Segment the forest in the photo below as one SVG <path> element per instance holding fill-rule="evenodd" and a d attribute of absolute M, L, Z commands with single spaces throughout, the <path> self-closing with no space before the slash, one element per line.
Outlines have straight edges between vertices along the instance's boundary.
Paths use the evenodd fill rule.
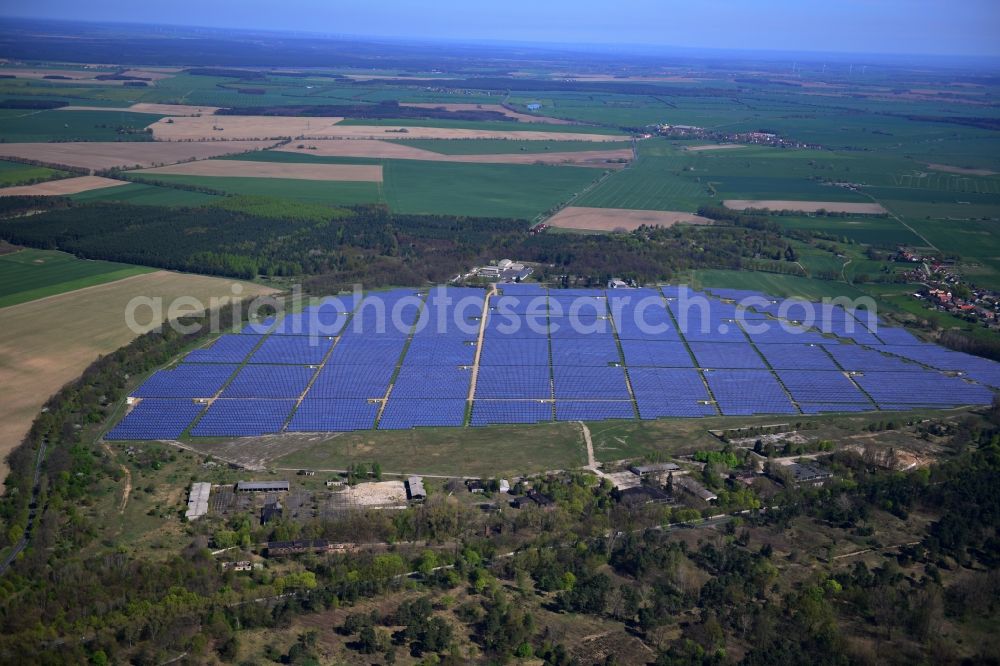
<path fill-rule="evenodd" d="M 20 201 L 13 197 L 3 203 L 0 239 L 31 247 L 62 250 L 82 257 L 241 278 L 306 276 L 305 286 L 315 293 L 329 293 L 360 281 L 370 288 L 389 284 L 417 286 L 446 280 L 472 266 L 507 257 L 540 264 L 538 274 L 542 279 L 581 276 L 585 283 L 602 284 L 612 275 L 644 282 L 670 279 L 678 271 L 690 268 L 738 268 L 747 265 L 794 272 L 794 257 L 778 226 L 762 224 L 754 218 L 741 218 L 728 222 L 733 226 L 652 228 L 643 227 L 629 233 L 608 235 L 528 234 L 528 222 L 516 220 L 394 214 L 379 205 L 331 209 L 324 215 L 318 206 L 293 208 L 288 216 L 258 198 L 235 200 L 199 208 L 132 206 L 113 203 L 76 203 L 63 199 Z M 28 218 L 10 216 L 22 211 L 49 208 Z"/>

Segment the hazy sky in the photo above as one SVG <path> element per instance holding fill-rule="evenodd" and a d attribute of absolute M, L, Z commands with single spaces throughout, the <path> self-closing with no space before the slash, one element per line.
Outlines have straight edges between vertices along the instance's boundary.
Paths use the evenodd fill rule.
<path fill-rule="evenodd" d="M 36 0 L 0 5 L 0 14 L 12 16 L 307 31 L 347 35 L 436 38 L 476 41 L 482 39 L 553 43 L 621 44 L 789 50 L 976 55 L 1000 55 L 1000 0 L 615 0 L 332 0 L 87 0 Z"/>

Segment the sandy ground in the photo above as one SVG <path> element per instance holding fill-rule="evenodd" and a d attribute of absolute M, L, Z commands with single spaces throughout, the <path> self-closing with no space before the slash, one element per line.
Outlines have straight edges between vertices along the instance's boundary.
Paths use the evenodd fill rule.
<path fill-rule="evenodd" d="M 503 130 L 505 131 L 398 126 L 338 125 L 342 118 L 327 117 L 211 116 L 181 117 L 160 120 L 150 126 L 157 140 L 181 141 L 190 140 L 278 138 L 283 137 L 306 137 L 310 139 L 433 139 L 472 138 L 542 140 L 620 141 L 628 137 L 582 133 Z"/>
<path fill-rule="evenodd" d="M 939 164 L 929 163 L 926 165 L 931 169 L 938 171 L 962 175 L 989 176 L 997 175 L 997 172 L 986 169 L 982 169 L 961 167 Z"/>
<path fill-rule="evenodd" d="M 327 136 L 332 128 L 344 118 L 338 117 L 286 117 L 264 116 L 183 116 L 181 117 L 165 118 L 151 125 L 155 139 L 163 141 L 266 139 L 305 136 Z"/>
<path fill-rule="evenodd" d="M 4 416 L 0 421 L 0 453 L 3 457 L 21 441 L 46 399 L 76 377 L 100 355 L 109 353 L 129 342 L 137 335 L 125 325 L 124 313 L 129 300 L 136 296 L 161 297 L 165 314 L 170 301 L 181 296 L 192 296 L 206 303 L 212 296 L 225 297 L 232 294 L 233 280 L 161 271 L 157 271 L 0 309 L 4 325 L 0 329 L 0 402 Z M 241 282 L 244 297 L 271 292 L 266 287 Z M 150 320 L 150 310 L 144 307 L 135 318 L 142 323 Z M 0 476 L 6 476 L 6 463 L 0 464 Z"/>
<path fill-rule="evenodd" d="M 144 170 L 138 173 L 145 174 L 174 174 L 187 175 L 294 179 L 328 181 L 349 181 L 382 182 L 382 165 L 307 164 L 245 161 L 239 160 L 203 160 Z"/>
<path fill-rule="evenodd" d="M 631 231 L 643 225 L 671 226 L 675 224 L 711 224 L 713 220 L 693 214 L 684 212 L 582 207 L 566 207 L 544 222 L 550 226 L 564 228 L 601 231 L 612 231 L 620 229 Z"/>
<path fill-rule="evenodd" d="M 707 145 L 702 145 L 686 147 L 685 150 L 692 152 L 697 152 L 721 150 L 737 149 L 746 147 L 745 145 L 739 144 L 709 144 Z"/>
<path fill-rule="evenodd" d="M 857 214 L 880 214 L 888 212 L 881 205 L 874 203 L 861 203 L 810 201 L 776 200 L 725 200 L 724 205 L 730 209 L 741 210 L 748 208 L 778 210 L 790 210 L 808 212 L 815 212 L 822 209 L 833 212 L 841 212 Z"/>
<path fill-rule="evenodd" d="M 46 196 L 69 195 L 91 190 L 112 187 L 129 184 L 124 181 L 95 176 L 83 176 L 70 178 L 29 185 L 0 188 L 0 196 L 16 196 L 39 195 Z"/>
<path fill-rule="evenodd" d="M 606 160 L 619 159 L 632 160 L 632 149 L 556 152 L 465 155 L 447 155 L 427 150 L 386 141 L 358 139 L 354 140 L 330 140 L 295 142 L 281 146 L 275 150 L 320 156 L 379 158 L 474 163 L 525 164 L 543 163 L 550 164 L 569 164 L 606 167 L 623 166 L 625 164 L 608 164 Z"/>
<path fill-rule="evenodd" d="M 404 483 L 400 481 L 383 481 L 358 484 L 343 491 L 344 499 L 351 504 L 358 507 L 406 504 L 407 495 Z"/>
<path fill-rule="evenodd" d="M 452 103 L 402 103 L 401 106 L 432 109 L 441 108 L 451 111 L 473 111 L 478 110 L 499 112 L 510 118 L 516 119 L 520 122 L 565 125 L 576 124 L 571 121 L 555 118 L 525 114 L 510 110 L 499 104 Z"/>
<path fill-rule="evenodd" d="M 204 159 L 268 148 L 274 145 L 274 141 L 204 141 L 200 142 L 71 142 L 39 143 L 0 143 L 0 157 L 6 156 L 37 160 L 48 163 L 98 170 L 118 167 L 127 168 L 160 166 L 195 159 Z"/>
<path fill-rule="evenodd" d="M 137 103 L 127 107 L 66 106 L 55 109 L 63 111 L 84 111 L 91 110 L 114 111 L 157 114 L 163 115 L 178 116 L 212 115 L 221 107 L 184 105 L 149 103 Z"/>

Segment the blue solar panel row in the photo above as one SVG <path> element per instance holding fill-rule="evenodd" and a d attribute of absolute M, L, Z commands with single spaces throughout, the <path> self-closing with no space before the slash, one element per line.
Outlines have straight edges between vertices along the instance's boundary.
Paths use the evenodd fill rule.
<path fill-rule="evenodd" d="M 690 346 L 700 367 L 707 368 L 765 369 L 766 365 L 753 346 L 745 341 L 741 343 L 709 342 L 691 342 Z"/>
<path fill-rule="evenodd" d="M 858 345 L 840 344 L 827 344 L 822 346 L 829 352 L 840 367 L 847 371 L 856 372 L 862 372 L 871 370 L 878 371 L 919 371 L 923 369 L 918 365 L 905 362 L 898 358 L 886 355 L 874 349 Z"/>
<path fill-rule="evenodd" d="M 457 427 L 463 425 L 467 401 L 463 399 L 435 399 L 431 398 L 419 399 L 397 398 L 395 392 L 387 403 L 378 425 L 379 430 L 387 430 L 408 429 L 414 427 L 449 426 Z"/>
<path fill-rule="evenodd" d="M 262 364 L 319 365 L 334 344 L 332 339 L 325 337 L 303 336 L 281 336 L 271 335 L 265 339 L 263 343 L 251 357 L 249 363 Z"/>
<path fill-rule="evenodd" d="M 707 404 L 710 398 L 701 375 L 698 371 L 690 369 L 646 368 L 630 368 L 629 376 L 641 419 L 648 419 L 666 417 L 692 417 L 718 414 L 713 404 Z"/>
<path fill-rule="evenodd" d="M 191 432 L 193 436 L 208 437 L 236 437 L 257 436 L 279 432 L 295 406 L 295 400 L 272 400 L 260 399 L 232 400 L 220 399 L 213 402 Z"/>
<path fill-rule="evenodd" d="M 942 370 L 959 371 L 988 371 L 1000 367 L 996 362 L 982 358 L 944 348 L 930 343 L 922 343 L 918 345 L 884 345 L 878 349 L 907 359 Z"/>
<path fill-rule="evenodd" d="M 290 314 L 278 321 L 272 332 L 273 336 L 303 336 L 326 337 L 339 335 L 348 319 L 347 315 L 325 317 L 314 310 L 312 311 Z"/>
<path fill-rule="evenodd" d="M 531 315 L 526 316 L 491 313 L 487 318 L 484 328 L 485 334 L 489 337 L 508 338 L 512 339 L 519 338 L 548 338 L 548 317 Z"/>
<path fill-rule="evenodd" d="M 373 428 L 380 403 L 361 399 L 329 399 L 307 398 L 301 402 L 287 428 L 290 432 L 327 432 L 360 430 Z"/>
<path fill-rule="evenodd" d="M 474 344 L 475 340 L 469 340 L 462 337 L 452 337 L 440 335 L 413 337 L 404 359 L 404 365 L 472 365 L 475 360 L 476 348 Z"/>
<path fill-rule="evenodd" d="M 256 335 L 233 335 L 223 335 L 214 341 L 207 347 L 192 351 L 184 359 L 184 363 L 242 363 L 250 353 L 261 341 L 264 337 Z"/>
<path fill-rule="evenodd" d="M 136 440 L 175 439 L 179 437 L 202 411 L 204 405 L 195 403 L 191 400 L 159 399 L 150 398 L 141 400 L 104 438 L 111 440 Z"/>
<path fill-rule="evenodd" d="M 357 398 L 364 399 L 385 397 L 395 367 L 390 365 L 352 365 L 340 364 L 332 365 L 328 363 L 319 372 L 306 398 Z"/>
<path fill-rule="evenodd" d="M 838 371 L 810 370 L 779 370 L 777 373 L 781 381 L 796 402 L 830 403 L 862 403 L 870 406 L 870 401 L 846 375 Z"/>
<path fill-rule="evenodd" d="M 891 345 L 917 345 L 921 344 L 920 340 L 904 329 L 885 326 L 878 326 L 875 332 L 877 336 L 884 344 Z"/>
<path fill-rule="evenodd" d="M 822 346 L 806 344 L 793 345 L 785 344 L 756 344 L 757 348 L 772 367 L 776 369 L 819 370 L 837 370 L 838 368 L 834 361 Z"/>
<path fill-rule="evenodd" d="M 819 332 L 807 329 L 801 326 L 781 321 L 769 320 L 765 321 L 745 322 L 744 327 L 751 341 L 755 343 L 794 344 L 837 343 L 825 337 Z"/>
<path fill-rule="evenodd" d="M 183 363 L 171 369 L 157 371 L 134 392 L 132 396 L 146 398 L 152 397 L 167 398 L 212 398 L 226 383 L 239 366 L 232 364 L 191 364 Z"/>
<path fill-rule="evenodd" d="M 549 319 L 549 332 L 551 338 L 584 339 L 598 337 L 613 337 L 614 328 L 610 318 L 576 317 L 570 317 L 555 317 Z"/>
<path fill-rule="evenodd" d="M 630 400 L 625 380 L 624 368 L 609 366 L 602 367 L 564 366 L 555 365 L 553 369 L 555 396 L 557 400 L 585 400 L 589 399 L 610 400 Z"/>
<path fill-rule="evenodd" d="M 686 347 L 682 342 L 676 341 L 646 340 L 621 340 L 621 345 L 627 367 L 651 366 L 656 367 L 694 367 L 694 363 Z"/>
<path fill-rule="evenodd" d="M 577 401 L 557 400 L 555 404 L 556 421 L 578 421 L 616 419 L 635 419 L 635 413 L 631 401 L 603 401 L 599 400 L 587 401 Z"/>
<path fill-rule="evenodd" d="M 524 365 L 543 365 L 548 369 L 549 359 L 549 341 L 544 338 L 527 338 L 509 339 L 493 336 L 487 336 L 484 340 L 483 348 L 480 358 L 480 366 L 507 365 L 519 366 Z"/>
<path fill-rule="evenodd" d="M 620 363 L 620 356 L 615 339 L 611 336 L 595 336 L 590 338 L 580 339 L 561 339 L 555 338 L 551 340 L 551 348 L 552 362 L 554 366 L 606 366 L 612 363 Z"/>
<path fill-rule="evenodd" d="M 302 395 L 312 378 L 317 372 L 315 368 L 289 365 L 247 365 L 241 369 L 221 394 L 221 398 L 297 398 Z"/>
<path fill-rule="evenodd" d="M 800 402 L 799 407 L 804 414 L 834 413 L 837 412 L 857 412 L 874 411 L 875 407 L 870 402 L 862 403 L 832 403 L 828 404 L 820 403 L 806 403 Z"/>
<path fill-rule="evenodd" d="M 880 405 L 918 404 L 923 405 L 953 406 L 969 404 L 988 404 L 992 399 L 992 392 L 984 386 L 969 383 L 957 377 L 952 377 L 930 370 L 921 372 L 867 372 L 854 378 L 858 384 Z"/>
<path fill-rule="evenodd" d="M 547 315 L 549 309 L 548 298 L 543 294 L 528 294 L 524 295 L 506 295 L 490 298 L 490 311 L 497 314 L 526 314 Z"/>
<path fill-rule="evenodd" d="M 476 399 L 473 404 L 471 419 L 471 426 L 479 426 L 503 424 L 527 424 L 551 421 L 553 417 L 552 402 L 540 402 L 536 400 L 486 400 Z"/>
<path fill-rule="evenodd" d="M 404 364 L 401 368 L 393 387 L 392 398 L 420 398 L 463 399 L 467 398 L 471 379 L 471 370 L 459 368 L 455 366 L 409 366 Z"/>
<path fill-rule="evenodd" d="M 880 323 L 866 312 L 844 312 L 842 308 L 801 302 L 766 302 L 747 314 L 736 303 L 758 293 L 741 290 L 714 290 L 705 294 L 676 287 L 630 290 L 546 290 L 535 285 L 504 285 L 505 296 L 491 298 L 491 309 L 511 305 L 512 317 L 493 312 L 487 317 L 472 424 L 523 423 L 551 420 L 554 402 L 560 420 L 633 418 L 626 366 L 641 418 L 734 415 L 796 412 L 814 413 L 873 409 L 871 401 L 840 369 L 858 373 L 857 381 L 882 409 L 989 403 L 993 395 L 985 386 L 1000 387 L 1000 364 L 920 342 L 905 330 L 879 326 L 877 338 L 868 329 Z M 193 435 L 234 436 L 280 430 L 288 415 L 286 408 L 316 378 L 289 426 L 298 431 L 327 431 L 369 428 L 385 393 L 412 330 L 413 335 L 380 427 L 403 428 L 418 425 L 461 425 L 472 371 L 459 367 L 473 364 L 485 291 L 471 288 L 452 288 L 421 293 L 406 289 L 370 293 L 359 303 L 352 294 L 308 306 L 303 312 L 245 327 L 247 334 L 222 336 L 210 346 L 190 353 L 183 365 L 152 375 L 133 395 L 144 399 L 108 437 L 177 437 L 202 408 L 187 398 L 211 398 L 227 387 L 193 431 Z M 819 314 L 818 324 L 837 335 L 872 345 L 843 344 L 814 330 L 760 317 L 785 311 L 792 320 Z M 686 318 L 686 338 L 697 360 L 693 362 L 667 308 Z M 337 341 L 317 331 L 338 333 L 354 311 L 359 328 L 347 326 Z M 961 373 L 979 384 L 929 370 L 925 366 Z M 695 365 L 702 367 L 719 407 L 714 404 Z M 532 300 L 539 316 L 524 315 Z M 741 328 L 733 319 L 751 315 Z M 246 428 L 234 421 L 247 417 Z"/>
<path fill-rule="evenodd" d="M 476 398 L 497 399 L 551 399 L 552 393 L 549 366 L 480 366 L 476 386 Z"/>
<path fill-rule="evenodd" d="M 704 374 L 723 415 L 738 415 L 796 413 L 796 410 L 771 372 L 764 370 L 706 370 Z"/>
<path fill-rule="evenodd" d="M 382 335 L 362 335 L 350 333 L 343 336 L 335 347 L 328 360 L 328 364 L 378 365 L 395 366 L 406 344 L 406 337 Z"/>

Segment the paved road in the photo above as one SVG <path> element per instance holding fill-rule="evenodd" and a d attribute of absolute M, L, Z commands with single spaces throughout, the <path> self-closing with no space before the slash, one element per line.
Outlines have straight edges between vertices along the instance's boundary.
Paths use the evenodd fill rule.
<path fill-rule="evenodd" d="M 23 535 L 0 564 L 0 576 L 6 573 L 9 568 L 14 561 L 27 546 L 35 522 L 37 509 L 36 505 L 38 497 L 41 465 L 46 451 L 46 443 L 43 442 L 37 454 L 33 481 L 32 496 L 27 524 Z"/>

